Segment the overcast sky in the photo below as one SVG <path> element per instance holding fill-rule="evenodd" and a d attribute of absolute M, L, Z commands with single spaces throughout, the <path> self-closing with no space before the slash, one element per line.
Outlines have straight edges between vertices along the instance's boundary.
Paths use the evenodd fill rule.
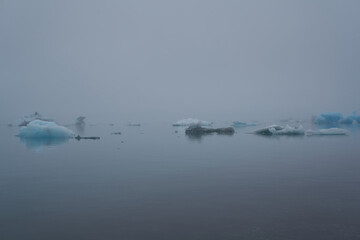
<path fill-rule="evenodd" d="M 297 1 L 239 1 L 180 0 L 176 1 L 74 1 L 0 0 L 0 122 L 10 122 L 22 116 L 37 111 L 48 117 L 68 121 L 82 114 L 97 121 L 158 120 L 164 119 L 172 121 L 187 117 L 195 117 L 210 121 L 223 120 L 261 120 L 289 118 L 310 118 L 312 114 L 328 111 L 339 111 L 347 114 L 360 109 L 360 1 L 301 0 Z"/>

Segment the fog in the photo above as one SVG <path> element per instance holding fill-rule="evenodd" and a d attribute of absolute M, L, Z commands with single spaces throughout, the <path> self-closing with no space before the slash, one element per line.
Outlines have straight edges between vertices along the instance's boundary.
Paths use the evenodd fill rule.
<path fill-rule="evenodd" d="M 64 122 L 72 120 L 82 114 L 92 121 L 173 121 L 187 117 L 194 117 L 211 121 L 222 120 L 262 120 L 287 118 L 310 119 L 311 115 L 327 111 L 338 111 L 347 114 L 353 111 L 359 111 L 360 95 L 360 1 L 207 1 L 48 1 L 28 1 L 0 0 L 0 122 L 5 123 L 37 111 L 48 117 Z"/>

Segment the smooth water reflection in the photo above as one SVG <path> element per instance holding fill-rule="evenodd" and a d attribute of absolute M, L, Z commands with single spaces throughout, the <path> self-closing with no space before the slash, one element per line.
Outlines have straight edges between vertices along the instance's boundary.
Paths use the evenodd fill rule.
<path fill-rule="evenodd" d="M 52 148 L 65 143 L 69 141 L 69 138 L 19 138 L 21 143 L 25 145 L 28 149 L 36 151 L 40 151 L 44 150 L 48 148 Z"/>
<path fill-rule="evenodd" d="M 360 134 L 352 132 L 347 136 L 298 137 L 290 136 L 265 137 L 246 133 L 256 128 L 238 129 L 233 136 L 209 135 L 194 139 L 185 135 L 184 128 L 174 128 L 169 125 L 144 124 L 136 128 L 118 124 L 114 126 L 102 125 L 85 127 L 84 135 L 89 136 L 101 136 L 100 140 L 69 141 L 64 144 L 56 144 L 45 142 L 27 144 L 40 146 L 41 151 L 30 150 L 15 137 L 16 129 L 2 127 L 0 137 L 0 239 L 50 239 L 54 240 L 73 239 L 170 239 L 174 240 L 193 239 L 273 239 L 278 240 L 327 239 L 357 239 L 360 235 L 360 194 L 358 190 L 360 182 L 359 140 Z M 309 123 L 304 129 L 316 129 Z M 121 132 L 121 135 L 112 135 L 111 132 Z"/>

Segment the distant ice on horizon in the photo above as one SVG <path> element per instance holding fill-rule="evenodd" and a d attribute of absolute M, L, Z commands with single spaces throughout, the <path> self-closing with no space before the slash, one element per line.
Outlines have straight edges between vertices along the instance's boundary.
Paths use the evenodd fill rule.
<path fill-rule="evenodd" d="M 171 125 L 176 126 L 189 126 L 193 125 L 204 126 L 211 126 L 212 124 L 212 122 L 202 120 L 191 118 L 186 118 L 188 119 L 183 119 L 176 122 Z"/>

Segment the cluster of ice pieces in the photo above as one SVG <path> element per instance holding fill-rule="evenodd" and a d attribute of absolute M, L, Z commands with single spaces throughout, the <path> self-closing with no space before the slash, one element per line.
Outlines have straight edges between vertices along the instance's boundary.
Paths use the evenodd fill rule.
<path fill-rule="evenodd" d="M 18 136 L 24 138 L 72 138 L 75 136 L 74 132 L 67 128 L 59 125 L 57 123 L 50 121 L 36 120 L 34 120 L 30 122 L 25 126 L 21 127 Z"/>
<path fill-rule="evenodd" d="M 194 125 L 201 126 L 211 126 L 212 124 L 212 122 L 205 121 L 197 119 L 191 118 L 186 118 L 188 119 L 183 119 L 176 122 L 171 125 L 176 126 L 190 126 Z"/>
<path fill-rule="evenodd" d="M 354 112 L 346 117 L 344 117 L 341 113 L 335 112 L 326 112 L 328 113 L 323 113 L 319 115 L 315 116 L 314 121 L 317 124 L 355 124 L 360 123 L 360 115 L 357 115 L 356 112 Z"/>
<path fill-rule="evenodd" d="M 305 134 L 310 136 L 313 135 L 346 135 L 348 134 L 347 130 L 339 128 L 322 129 L 318 130 L 309 130 L 305 131 L 301 124 L 299 127 L 292 127 L 288 125 L 284 127 L 277 125 L 272 125 L 261 129 L 259 129 L 253 132 L 252 133 L 260 135 L 265 135 L 269 136 L 276 135 L 303 135 Z"/>
<path fill-rule="evenodd" d="M 292 127 L 288 125 L 287 125 L 284 127 L 277 125 L 272 125 L 265 128 L 259 129 L 253 132 L 253 133 L 261 135 L 304 135 L 305 133 L 305 131 L 301 124 L 299 127 Z"/>

